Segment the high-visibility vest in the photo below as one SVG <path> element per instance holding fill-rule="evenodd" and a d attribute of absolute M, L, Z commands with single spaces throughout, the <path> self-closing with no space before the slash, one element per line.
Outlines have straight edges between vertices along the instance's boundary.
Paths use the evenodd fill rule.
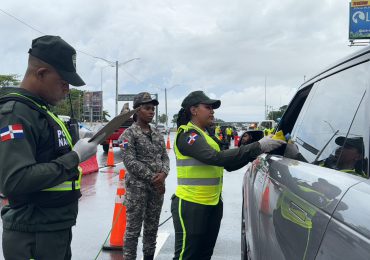
<path fill-rule="evenodd" d="M 73 148 L 72 139 L 70 134 L 68 130 L 62 120 L 60 119 L 54 114 L 45 106 L 39 104 L 30 98 L 21 94 L 17 93 L 9 93 L 1 97 L 10 97 L 14 96 L 24 100 L 30 102 L 36 106 L 38 111 L 41 112 L 45 113 L 53 119 L 60 127 L 64 134 L 71 149 Z M 80 189 L 82 173 L 82 168 L 78 167 L 79 172 L 79 176 L 78 180 L 68 181 L 66 181 L 60 184 L 53 187 L 42 190 L 43 191 L 65 191 L 78 190 Z"/>
<path fill-rule="evenodd" d="M 203 136 L 210 147 L 218 152 L 220 151 L 218 144 L 206 133 L 198 127 L 190 122 L 185 126 L 185 125 L 180 126 L 178 130 L 174 145 L 176 158 L 177 170 L 177 177 L 178 185 L 175 193 L 177 197 L 188 201 L 205 205 L 217 205 L 219 201 L 222 190 L 223 167 L 209 165 L 199 161 L 193 157 L 185 156 L 178 150 L 176 142 L 178 136 L 182 131 L 187 132 L 192 129 L 196 130 L 199 134 Z"/>

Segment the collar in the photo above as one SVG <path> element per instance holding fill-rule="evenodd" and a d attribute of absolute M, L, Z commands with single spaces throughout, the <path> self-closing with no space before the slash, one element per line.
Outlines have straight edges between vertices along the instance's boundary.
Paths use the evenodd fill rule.
<path fill-rule="evenodd" d="M 48 103 L 38 96 L 27 90 L 19 87 L 2 87 L 4 88 L 0 88 L 0 96 L 2 96 L 11 93 L 16 93 L 21 94 L 29 98 L 30 98 L 39 104 L 45 106 L 49 109 L 50 108 Z"/>

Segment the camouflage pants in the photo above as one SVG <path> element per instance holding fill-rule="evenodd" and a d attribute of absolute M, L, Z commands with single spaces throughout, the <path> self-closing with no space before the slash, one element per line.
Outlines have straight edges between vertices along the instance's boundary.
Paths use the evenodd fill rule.
<path fill-rule="evenodd" d="M 154 255 L 156 246 L 156 242 L 159 220 L 160 215 L 163 203 L 163 195 L 159 195 L 154 188 L 147 188 L 137 187 L 132 185 L 127 187 L 125 198 L 125 202 L 127 210 L 127 223 L 124 244 L 123 253 L 125 257 L 125 260 L 135 260 L 136 258 L 137 245 L 142 225 L 144 226 L 143 231 L 143 251 L 144 255 Z"/>

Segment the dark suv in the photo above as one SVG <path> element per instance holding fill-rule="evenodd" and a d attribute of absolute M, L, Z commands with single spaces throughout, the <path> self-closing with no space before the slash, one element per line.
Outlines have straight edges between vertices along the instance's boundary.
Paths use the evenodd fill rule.
<path fill-rule="evenodd" d="M 242 259 L 344 259 L 370 259 L 370 183 L 368 179 L 369 169 L 369 145 L 370 109 L 369 105 L 370 69 L 370 48 L 365 48 L 326 69 L 302 85 L 290 103 L 276 130 L 281 130 L 288 139 L 288 143 L 284 148 L 269 154 L 263 154 L 253 161 L 244 176 L 242 218 Z"/>

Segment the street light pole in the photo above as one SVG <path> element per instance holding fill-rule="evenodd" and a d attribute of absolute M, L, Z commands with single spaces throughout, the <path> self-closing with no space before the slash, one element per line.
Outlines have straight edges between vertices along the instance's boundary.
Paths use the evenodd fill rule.
<path fill-rule="evenodd" d="M 116 61 L 115 62 L 107 60 L 107 59 L 95 56 L 93 57 L 104 61 L 110 65 L 108 66 L 115 67 L 116 67 L 116 89 L 115 106 L 115 116 L 119 115 L 118 114 L 118 68 L 119 66 L 124 65 L 134 60 L 138 60 L 141 58 L 134 58 L 126 61 L 120 64 L 118 63 L 120 62 Z"/>
<path fill-rule="evenodd" d="M 167 88 L 165 88 L 165 107 L 166 121 L 166 132 L 168 128 L 168 121 L 167 106 Z"/>
<path fill-rule="evenodd" d="M 115 110 L 115 116 L 119 115 L 118 114 L 118 62 L 117 60 L 115 64 L 116 68 L 116 95 Z"/>

